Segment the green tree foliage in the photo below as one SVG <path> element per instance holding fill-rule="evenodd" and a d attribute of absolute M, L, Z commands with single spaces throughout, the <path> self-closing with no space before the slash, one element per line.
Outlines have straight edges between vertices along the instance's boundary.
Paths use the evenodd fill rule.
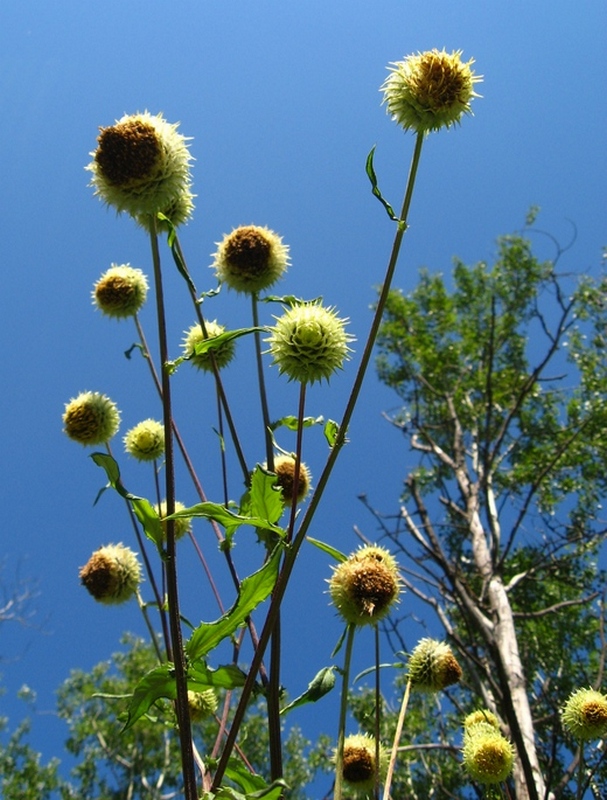
<path fill-rule="evenodd" d="M 407 438 L 413 454 L 396 523 L 374 513 L 400 557 L 408 589 L 433 609 L 466 668 L 467 686 L 458 696 L 463 711 L 486 705 L 497 713 L 517 752 L 513 791 L 516 798 L 577 797 L 572 778 L 578 758 L 578 745 L 563 734 L 558 711 L 574 688 L 601 685 L 604 665 L 603 608 L 604 575 L 597 566 L 606 528 L 600 502 L 605 495 L 607 446 L 606 279 L 574 281 L 557 270 L 561 251 L 553 261 L 537 260 L 525 235 L 501 237 L 495 262 L 468 266 L 457 260 L 450 278 L 424 270 L 413 293 L 391 292 L 379 339 L 379 378 L 399 394 L 403 409 L 392 420 Z M 607 776 L 601 747 L 587 754 L 587 782 L 597 798 L 607 796 Z M 412 796 L 451 796 L 426 792 L 435 760 Z M 427 731 L 440 736 L 427 716 Z M 462 797 L 456 781 L 450 789 Z"/>

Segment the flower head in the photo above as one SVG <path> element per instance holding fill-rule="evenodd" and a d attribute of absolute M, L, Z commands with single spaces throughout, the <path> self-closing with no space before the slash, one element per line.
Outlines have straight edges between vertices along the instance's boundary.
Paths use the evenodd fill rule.
<path fill-rule="evenodd" d="M 191 531 L 191 522 L 190 518 L 184 517 L 173 520 L 174 526 L 174 532 L 175 540 L 178 540 Z M 165 500 L 160 502 L 160 507 L 155 504 L 155 509 L 161 520 L 164 538 L 166 539 L 166 532 L 167 524 L 164 518 L 166 517 L 167 505 Z M 184 511 L 185 507 L 180 501 L 175 501 L 174 506 L 174 513 Z"/>
<path fill-rule="evenodd" d="M 223 238 L 213 256 L 214 260 L 212 265 L 219 280 L 238 292 L 245 293 L 255 293 L 267 289 L 278 281 L 289 265 L 289 247 L 282 242 L 281 237 L 266 227 L 250 225 L 238 227 Z"/>
<path fill-rule="evenodd" d="M 487 784 L 499 783 L 505 780 L 511 773 L 514 761 L 514 749 L 511 743 L 499 732 L 490 725 L 483 723 L 471 726 L 465 733 L 463 747 L 463 763 L 464 767 L 472 779 L 480 783 Z"/>
<path fill-rule="evenodd" d="M 348 345 L 354 338 L 345 331 L 346 319 L 340 319 L 334 309 L 313 302 L 295 305 L 285 311 L 272 328 L 270 337 L 266 340 L 269 344 L 269 351 L 281 374 L 285 373 L 289 379 L 307 384 L 329 379 L 333 373 L 340 369 L 351 351 Z"/>
<path fill-rule="evenodd" d="M 571 694 L 561 712 L 562 722 L 566 729 L 577 739 L 584 740 L 602 737 L 607 733 L 607 696 L 593 689 L 579 689 Z"/>
<path fill-rule="evenodd" d="M 202 721 L 215 713 L 218 707 L 218 699 L 217 694 L 214 688 L 210 688 L 195 692 L 189 689 L 187 694 L 191 720 L 194 722 Z"/>
<path fill-rule="evenodd" d="M 170 124 L 160 115 L 152 115 L 147 112 L 124 116 L 112 126 L 100 129 L 97 148 L 92 154 L 93 160 L 87 167 L 93 174 L 92 182 L 97 196 L 120 212 L 125 211 L 147 226 L 150 217 L 162 212 L 175 224 L 182 222 L 190 215 L 192 207 L 190 168 L 191 156 L 186 143 L 186 138 L 177 132 L 178 124 Z"/>
<path fill-rule="evenodd" d="M 464 721 L 464 728 L 466 733 L 474 727 L 478 725 L 486 725 L 498 731 L 500 730 L 499 720 L 495 714 L 489 710 L 485 709 L 479 709 L 467 715 Z"/>
<path fill-rule="evenodd" d="M 80 569 L 79 575 L 81 582 L 97 601 L 107 604 L 119 604 L 128 600 L 135 594 L 142 579 L 141 568 L 135 553 L 129 548 L 120 543 L 116 545 L 108 545 L 100 548 L 93 554 L 85 566 Z"/>
<path fill-rule="evenodd" d="M 186 331 L 182 347 L 184 356 L 189 359 L 198 368 L 207 371 L 213 371 L 213 357 L 217 368 L 222 369 L 233 359 L 235 352 L 235 341 L 231 339 L 203 353 L 196 354 L 196 346 L 209 339 L 214 338 L 225 332 L 225 327 L 214 321 L 205 321 L 205 333 L 200 324 L 195 324 Z"/>
<path fill-rule="evenodd" d="M 66 404 L 63 416 L 64 430 L 68 437 L 84 445 L 95 445 L 107 443 L 117 433 L 120 422 L 120 413 L 114 402 L 105 395 L 97 392 L 83 392 Z"/>
<path fill-rule="evenodd" d="M 131 317 L 138 313 L 147 298 L 148 284 L 146 277 L 142 271 L 127 264 L 121 265 L 112 264 L 110 268 L 105 272 L 95 284 L 92 295 L 94 303 L 105 315 L 119 319 Z"/>
<path fill-rule="evenodd" d="M 474 90 L 474 85 L 483 79 L 470 69 L 474 61 L 462 62 L 461 51 L 447 52 L 434 49 L 406 57 L 404 61 L 395 62 L 389 67 L 390 73 L 381 88 L 388 112 L 396 122 L 406 130 L 412 129 L 418 132 L 436 131 L 443 127 L 447 128 L 459 122 L 464 113 L 472 114 L 470 103 L 473 97 L 478 97 Z"/>
<path fill-rule="evenodd" d="M 333 602 L 341 616 L 347 623 L 356 625 L 375 624 L 388 615 L 391 608 L 398 600 L 401 584 L 396 561 L 386 548 L 375 546 L 363 546 L 346 560 L 334 568 L 334 572 L 329 582 L 329 591 Z"/>
<path fill-rule="evenodd" d="M 420 641 L 411 654 L 408 666 L 408 673 L 412 688 L 422 691 L 434 692 L 442 690 L 448 686 L 458 682 L 462 675 L 462 670 L 449 645 L 430 638 L 425 638 Z"/>
<path fill-rule="evenodd" d="M 293 495 L 295 482 L 295 476 L 296 460 L 292 456 L 286 455 L 279 455 L 274 457 L 274 472 L 277 478 L 276 484 L 282 491 L 283 498 L 286 503 L 290 503 L 293 499 Z M 297 483 L 297 500 L 302 501 L 306 496 L 310 487 L 311 478 L 309 470 L 302 461 L 299 465 L 299 471 Z"/>
<path fill-rule="evenodd" d="M 152 461 L 161 457 L 164 452 L 165 447 L 164 430 L 162 423 L 152 419 L 146 419 L 129 430 L 124 437 L 125 450 L 131 456 L 140 461 Z"/>
<path fill-rule="evenodd" d="M 344 782 L 348 784 L 351 788 L 359 792 L 369 792 L 374 788 L 376 781 L 376 773 L 379 767 L 379 778 L 380 782 L 384 779 L 387 771 L 387 754 L 384 747 L 380 743 L 379 756 L 379 766 L 376 762 L 376 739 L 368 734 L 354 734 L 346 737 L 344 741 L 342 774 Z"/>

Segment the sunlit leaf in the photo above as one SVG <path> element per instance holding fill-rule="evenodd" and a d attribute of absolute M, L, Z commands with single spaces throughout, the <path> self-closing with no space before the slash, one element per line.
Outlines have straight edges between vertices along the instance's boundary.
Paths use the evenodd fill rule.
<path fill-rule="evenodd" d="M 339 432 L 339 427 L 338 423 L 332 420 L 328 420 L 324 427 L 324 434 L 327 441 L 330 447 L 334 446 L 338 436 Z"/>
<path fill-rule="evenodd" d="M 270 425 L 271 430 L 275 430 L 281 426 L 293 431 L 297 431 L 299 427 L 299 420 L 297 416 L 293 415 L 287 415 L 276 421 Z M 304 417 L 302 421 L 302 427 L 304 428 L 323 423 L 325 419 L 321 416 L 316 417 Z"/>
<path fill-rule="evenodd" d="M 335 667 L 323 667 L 317 674 L 309 684 L 306 691 L 282 709 L 280 713 L 283 714 L 295 708 L 308 703 L 316 702 L 324 696 L 334 688 L 336 679 L 335 676 Z"/>
<path fill-rule="evenodd" d="M 124 729 L 130 728 L 137 720 L 141 718 L 156 701 L 161 698 L 176 699 L 176 685 L 173 664 L 164 664 L 153 669 L 144 676 L 135 687 L 128 710 L 128 714 Z"/>
<path fill-rule="evenodd" d="M 339 563 L 345 562 L 347 560 L 348 556 L 341 551 L 324 542 L 308 536 L 306 539 L 312 544 L 329 555 Z"/>

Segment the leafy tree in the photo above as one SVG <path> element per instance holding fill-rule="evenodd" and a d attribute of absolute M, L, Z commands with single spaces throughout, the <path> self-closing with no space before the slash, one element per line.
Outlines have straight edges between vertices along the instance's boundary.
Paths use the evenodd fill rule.
<path fill-rule="evenodd" d="M 557 269 L 561 250 L 553 260 L 541 261 L 535 257 L 526 234 L 501 237 L 495 263 L 468 266 L 456 260 L 451 278 L 423 270 L 418 286 L 408 295 L 391 291 L 379 339 L 378 371 L 381 380 L 397 392 L 404 405 L 391 421 L 407 438 L 415 458 L 405 479 L 401 507 L 396 520 L 373 513 L 400 556 L 407 588 L 432 609 L 466 668 L 468 687 L 458 701 L 464 711 L 484 705 L 495 712 L 515 745 L 514 795 L 518 800 L 574 797 L 573 778 L 580 755 L 578 745 L 562 732 L 559 711 L 572 689 L 602 683 L 605 656 L 603 598 L 604 576 L 597 564 L 606 529 L 600 503 L 606 489 L 607 425 L 607 361 L 605 357 L 607 279 L 582 278 L 577 284 Z M 607 770 L 600 746 L 587 756 L 583 779 L 597 797 L 607 796 Z M 461 796 L 456 780 L 443 793 L 424 796 Z M 418 769 L 416 796 L 431 785 Z M 445 775 L 451 756 L 442 754 L 438 767 Z M 414 757 L 419 768 L 421 750 Z"/>

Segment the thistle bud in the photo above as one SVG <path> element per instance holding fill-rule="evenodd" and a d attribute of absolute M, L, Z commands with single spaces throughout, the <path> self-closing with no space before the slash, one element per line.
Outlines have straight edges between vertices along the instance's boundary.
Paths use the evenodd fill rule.
<path fill-rule="evenodd" d="M 368 734 L 356 734 L 346 737 L 344 741 L 342 774 L 344 782 L 349 785 L 352 789 L 362 793 L 372 791 L 376 783 L 376 773 L 379 772 L 379 781 L 384 780 L 387 770 L 387 754 L 384 747 L 380 743 L 379 754 L 379 766 L 376 761 L 376 739 Z"/>
<path fill-rule="evenodd" d="M 219 281 L 240 293 L 256 293 L 268 288 L 277 282 L 289 266 L 289 248 L 276 233 L 266 227 L 250 225 L 238 227 L 223 238 L 213 256 L 214 260 L 212 266 Z"/>
<path fill-rule="evenodd" d="M 493 784 L 502 782 L 509 776 L 512 770 L 514 761 L 514 749 L 512 745 L 501 733 L 485 723 L 481 723 L 471 727 L 468 734 L 464 736 L 463 755 L 463 764 L 470 777 L 477 782 L 484 784 Z"/>
<path fill-rule="evenodd" d="M 462 670 L 449 645 L 430 638 L 425 638 L 420 641 L 411 654 L 408 666 L 408 673 L 412 688 L 422 691 L 433 692 L 441 691 L 448 686 L 458 682 L 462 676 Z"/>
<path fill-rule="evenodd" d="M 311 384 L 317 381 L 328 380 L 343 364 L 351 351 L 347 344 L 354 338 L 345 331 L 346 319 L 340 319 L 334 309 L 323 306 L 317 303 L 303 303 L 291 307 L 280 317 L 276 319 L 276 325 L 271 328 L 271 334 L 268 340 L 270 353 L 281 374 L 285 373 L 289 379 L 305 384 Z"/>
<path fill-rule="evenodd" d="M 464 113 L 471 114 L 470 100 L 479 96 L 474 91 L 474 85 L 483 79 L 474 74 L 470 67 L 475 61 L 461 62 L 461 51 L 447 52 L 434 50 L 407 56 L 404 61 L 395 62 L 389 67 L 390 74 L 381 87 L 388 112 L 396 122 L 406 130 L 411 129 L 420 133 L 447 128 L 459 122 Z"/>
<path fill-rule="evenodd" d="M 204 690 L 195 692 L 189 689 L 187 694 L 190 713 L 191 722 L 198 722 L 202 721 L 210 716 L 214 715 L 218 707 L 218 700 L 217 693 L 213 687 Z"/>
<path fill-rule="evenodd" d="M 64 430 L 68 437 L 82 445 L 89 446 L 103 444 L 109 441 L 117 432 L 120 424 L 120 413 L 115 403 L 105 395 L 95 392 L 83 392 L 66 404 L 63 416 Z"/>
<path fill-rule="evenodd" d="M 165 447 L 164 430 L 162 423 L 152 419 L 148 419 L 139 423 L 128 431 L 124 437 L 125 450 L 130 455 L 139 461 L 152 461 L 158 459 L 163 455 Z"/>
<path fill-rule="evenodd" d="M 607 696 L 595 690 L 590 689 L 580 689 L 572 693 L 562 709 L 561 716 L 563 724 L 568 731 L 577 739 L 582 740 L 594 739 L 604 736 L 607 732 Z"/>
<path fill-rule="evenodd" d="M 333 602 L 339 613 L 347 623 L 356 625 L 375 624 L 388 615 L 393 605 L 397 602 L 401 587 L 400 578 L 395 560 L 387 549 L 376 546 L 364 546 L 335 568 L 329 583 L 329 591 Z"/>
<path fill-rule="evenodd" d="M 184 536 L 191 531 L 191 519 L 186 517 L 173 519 L 175 540 L 179 540 Z M 164 518 L 167 516 L 167 507 L 166 500 L 162 500 L 159 506 L 155 504 L 155 509 L 161 520 L 164 538 L 166 541 L 166 534 L 167 524 Z M 174 513 L 182 511 L 186 508 L 181 502 L 175 500 L 174 507 Z"/>
<path fill-rule="evenodd" d="M 235 352 L 235 344 L 233 338 L 216 347 L 203 353 L 196 354 L 196 345 L 223 334 L 226 329 L 215 321 L 206 321 L 205 326 L 206 336 L 200 324 L 193 325 L 185 332 L 185 336 L 182 346 L 184 357 L 188 358 L 197 368 L 207 371 L 213 371 L 213 360 L 211 356 L 211 351 L 218 369 L 224 368 L 233 359 Z"/>
<path fill-rule="evenodd" d="M 105 272 L 95 284 L 92 295 L 94 303 L 99 310 L 107 316 L 119 319 L 131 317 L 137 314 L 145 302 L 147 296 L 148 284 L 146 277 L 142 271 L 127 264 L 121 265 L 112 264 L 110 268 Z"/>
<path fill-rule="evenodd" d="M 141 569 L 135 553 L 129 548 L 120 543 L 102 547 L 93 554 L 85 566 L 81 568 L 79 575 L 81 582 L 93 597 L 98 601 L 105 604 L 119 604 L 127 601 L 135 594 L 141 581 Z"/>
<path fill-rule="evenodd" d="M 485 709 L 481 709 L 468 714 L 464 721 L 464 730 L 466 734 L 478 725 L 486 725 L 495 730 L 498 731 L 500 730 L 499 720 L 495 714 L 489 710 Z"/>
<path fill-rule="evenodd" d="M 293 494 L 295 483 L 295 476 L 296 460 L 292 456 L 284 455 L 279 455 L 274 458 L 274 472 L 277 478 L 276 484 L 282 491 L 283 498 L 286 503 L 290 503 L 293 499 Z M 300 461 L 297 485 L 297 499 L 299 503 L 305 498 L 309 491 L 311 479 L 310 473 L 306 465 Z"/>

